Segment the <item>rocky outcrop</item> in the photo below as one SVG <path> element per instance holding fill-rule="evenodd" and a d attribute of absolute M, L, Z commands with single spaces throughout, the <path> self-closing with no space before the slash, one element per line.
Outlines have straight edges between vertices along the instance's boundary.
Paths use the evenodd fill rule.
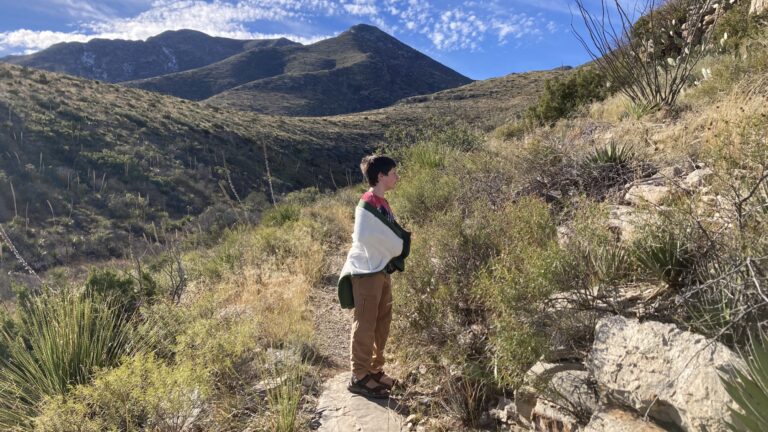
<path fill-rule="evenodd" d="M 318 421 L 319 425 L 317 430 L 330 432 L 343 431 L 377 432 L 398 431 L 404 430 L 405 423 L 404 418 L 400 413 L 401 409 L 394 400 L 373 400 L 350 393 L 346 388 L 350 373 L 344 372 L 328 380 L 324 386 L 323 391 L 319 399 L 317 409 L 319 417 Z"/>
<path fill-rule="evenodd" d="M 670 194 L 670 187 L 665 185 L 649 184 L 639 184 L 629 189 L 624 198 L 628 202 L 633 205 L 637 206 L 645 204 L 649 204 L 657 206 L 661 204 Z"/>
<path fill-rule="evenodd" d="M 727 431 L 725 421 L 732 421 L 729 409 L 733 402 L 722 386 L 718 373 L 729 373 L 742 362 L 739 357 L 723 345 L 699 335 L 677 329 L 674 325 L 655 322 L 641 323 L 637 320 L 614 316 L 600 320 L 596 328 L 595 341 L 586 364 L 588 370 L 597 382 L 601 393 L 609 400 L 621 405 L 631 407 L 663 424 L 689 431 Z"/>
<path fill-rule="evenodd" d="M 611 409 L 597 412 L 593 415 L 583 432 L 661 432 L 665 430 L 651 423 L 644 421 L 635 415 L 619 409 Z"/>
<path fill-rule="evenodd" d="M 764 12 L 768 6 L 768 1 L 766 0 L 753 0 L 751 1 L 750 10 L 750 14 L 759 14 Z"/>

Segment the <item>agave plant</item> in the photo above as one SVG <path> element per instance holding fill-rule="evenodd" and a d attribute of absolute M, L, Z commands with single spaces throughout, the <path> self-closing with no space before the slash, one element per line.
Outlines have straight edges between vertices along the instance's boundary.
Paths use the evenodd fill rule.
<path fill-rule="evenodd" d="M 86 383 L 97 368 L 114 366 L 122 356 L 133 352 L 130 335 L 130 326 L 119 307 L 109 302 L 102 302 L 81 294 L 46 294 L 30 299 L 24 306 L 18 333 L 13 333 L 3 330 L 1 335 L 8 344 L 8 358 L 0 359 L 0 426 L 4 430 L 25 428 L 29 420 L 35 413 L 36 404 L 47 396 L 64 395 L 74 385 Z"/>
<path fill-rule="evenodd" d="M 584 187 L 587 192 L 599 201 L 605 198 L 606 194 L 618 187 L 622 186 L 634 178 L 634 168 L 636 157 L 634 150 L 631 145 L 624 145 L 611 141 L 607 146 L 595 148 L 583 161 L 581 168 L 583 172 L 582 178 L 584 182 Z"/>
<path fill-rule="evenodd" d="M 740 411 L 730 408 L 733 423 L 728 423 L 729 428 L 734 431 L 760 432 L 768 431 L 768 338 L 764 338 L 761 342 L 753 341 L 750 345 L 745 363 L 748 367 L 744 370 L 737 370 L 734 375 L 721 375 L 721 379 L 727 392 L 739 407 Z"/>
<path fill-rule="evenodd" d="M 684 285 L 694 274 L 694 268 L 695 260 L 693 252 L 685 240 L 680 238 L 678 234 L 671 232 L 664 231 L 654 233 L 636 242 L 634 248 L 634 257 L 637 264 L 653 277 L 668 284 L 670 287 L 677 288 Z"/>
<path fill-rule="evenodd" d="M 588 163 L 595 165 L 605 165 L 624 166 L 631 163 L 635 156 L 633 148 L 629 145 L 624 145 L 618 144 L 614 141 L 611 141 L 607 146 L 595 148 L 588 159 Z"/>

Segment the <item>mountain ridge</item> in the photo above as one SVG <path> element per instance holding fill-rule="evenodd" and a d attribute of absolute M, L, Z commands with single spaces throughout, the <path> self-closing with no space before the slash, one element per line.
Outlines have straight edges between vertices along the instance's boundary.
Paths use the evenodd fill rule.
<path fill-rule="evenodd" d="M 6 58 L 7 62 L 112 82 L 191 100 L 205 100 L 208 104 L 230 109 L 247 110 L 266 114 L 298 116 L 326 116 L 382 108 L 406 97 L 427 94 L 471 83 L 470 79 L 412 48 L 374 26 L 359 23 L 337 36 L 308 45 L 303 45 L 283 39 L 247 41 L 212 37 L 192 30 L 169 31 L 148 39 L 144 42 L 95 40 L 82 44 L 74 43 L 60 44 L 30 56 Z"/>

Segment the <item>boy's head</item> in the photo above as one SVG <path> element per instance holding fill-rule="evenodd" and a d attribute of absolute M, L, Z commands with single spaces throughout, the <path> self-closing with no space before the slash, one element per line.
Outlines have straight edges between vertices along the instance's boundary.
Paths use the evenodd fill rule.
<path fill-rule="evenodd" d="M 373 187 L 377 185 L 379 181 L 379 175 L 388 176 L 391 170 L 397 166 L 397 163 L 392 158 L 381 155 L 370 155 L 363 158 L 360 165 L 361 170 L 364 177 L 370 186 Z"/>

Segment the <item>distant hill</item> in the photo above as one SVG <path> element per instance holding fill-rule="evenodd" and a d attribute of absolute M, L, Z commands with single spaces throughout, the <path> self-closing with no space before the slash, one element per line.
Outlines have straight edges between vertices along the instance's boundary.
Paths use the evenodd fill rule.
<path fill-rule="evenodd" d="M 337 36 L 306 46 L 285 39 L 248 41 L 211 37 L 199 32 L 187 30 L 167 32 L 142 42 L 114 40 L 94 40 L 87 43 L 62 43 L 32 55 L 4 58 L 6 62 L 110 82 L 120 82 L 126 85 L 226 108 L 278 115 L 303 116 L 322 116 L 356 112 L 385 107 L 403 98 L 431 93 L 468 84 L 472 80 L 422 54 L 375 27 L 360 24 Z"/>
<path fill-rule="evenodd" d="M 290 191 L 313 186 L 325 189 L 359 180 L 355 169 L 360 159 L 382 138 L 381 129 L 368 128 L 363 120 L 341 122 L 332 118 L 287 118 L 232 111 L 131 88 L 0 63 L 0 220 L 22 254 L 37 271 L 77 260 L 95 260 L 126 255 L 131 239 L 156 238 L 177 229 L 200 230 L 202 235 L 214 235 L 221 228 L 269 206 L 272 188 L 277 198 Z M 8 249 L 0 252 L 0 268 L 16 264 Z"/>
<path fill-rule="evenodd" d="M 324 40 L 308 46 L 286 48 L 281 51 L 283 55 L 278 62 L 284 65 L 282 73 L 245 83 L 212 96 L 206 102 L 217 106 L 272 114 L 320 116 L 363 111 L 387 106 L 405 97 L 430 93 L 467 84 L 473 81 L 422 54 L 375 27 L 367 25 L 357 25 L 337 37 Z M 200 70 L 208 69 L 233 60 L 246 60 L 248 52 Z"/>
<path fill-rule="evenodd" d="M 534 104 L 543 91 L 546 80 L 566 76 L 571 71 L 560 69 L 514 73 L 501 77 L 478 81 L 462 86 L 430 94 L 410 97 L 402 99 L 390 106 L 380 109 L 338 116 L 338 118 L 353 122 L 366 121 L 371 125 L 382 124 L 386 127 L 410 125 L 417 127 L 426 120 L 431 119 L 468 125 L 479 132 L 489 132 L 521 115 L 530 105 Z"/>
<path fill-rule="evenodd" d="M 94 39 L 86 43 L 73 42 L 56 44 L 44 50 L 30 55 L 5 57 L 1 61 L 24 66 L 31 67 L 114 83 L 135 80 L 184 71 L 205 66 L 250 49 L 262 47 L 300 45 L 286 39 L 266 40 L 239 40 L 209 36 L 200 32 L 191 30 L 165 31 L 144 41 Z"/>

